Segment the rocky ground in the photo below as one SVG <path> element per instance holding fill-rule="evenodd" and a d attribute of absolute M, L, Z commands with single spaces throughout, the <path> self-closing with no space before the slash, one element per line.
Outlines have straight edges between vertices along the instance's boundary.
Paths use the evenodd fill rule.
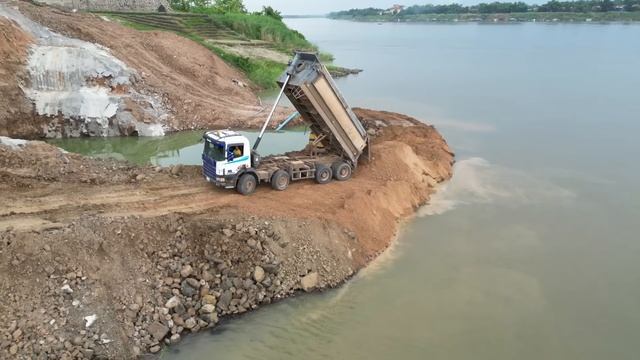
<path fill-rule="evenodd" d="M 39 359 L 125 359 L 156 352 L 188 335 L 214 326 L 221 318 L 248 311 L 302 291 L 314 291 L 339 285 L 386 248 L 395 235 L 399 220 L 412 214 L 415 208 L 428 200 L 438 182 L 449 179 L 454 156 L 436 130 L 404 115 L 355 109 L 373 136 L 373 160 L 360 166 L 351 180 L 321 186 L 309 181 L 292 184 L 283 194 L 262 185 L 254 195 L 247 197 L 213 187 L 202 180 L 199 167 L 178 167 L 166 168 L 140 167 L 109 160 L 96 160 L 69 153 L 43 143 L 0 141 L 0 294 L 0 358 Z"/>
<path fill-rule="evenodd" d="M 11 276 L 3 286 L 3 293 L 7 293 L 0 318 L 7 326 L 0 330 L 1 346 L 6 355 L 14 355 L 20 358 L 64 359 L 91 358 L 131 358 L 144 353 L 157 353 L 162 346 L 178 342 L 182 336 L 215 326 L 221 316 L 243 313 L 287 296 L 300 289 L 306 291 L 332 286 L 352 274 L 352 270 L 338 264 L 347 260 L 348 235 L 339 234 L 344 240 L 343 259 L 333 258 L 313 245 L 314 239 L 290 228 L 292 224 L 285 219 L 248 217 L 239 213 L 213 217 L 176 214 L 147 218 L 135 216 L 109 217 L 86 215 L 64 225 L 52 226 L 38 232 L 6 231 L 0 236 L 0 242 L 13 269 L 19 269 L 21 276 Z M 300 223 L 300 227 L 312 227 L 312 224 Z"/>

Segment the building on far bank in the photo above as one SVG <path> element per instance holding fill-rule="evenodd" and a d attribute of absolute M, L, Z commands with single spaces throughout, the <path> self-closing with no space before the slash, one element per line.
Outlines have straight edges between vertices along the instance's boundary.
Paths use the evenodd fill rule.
<path fill-rule="evenodd" d="M 405 7 L 404 5 L 394 4 L 393 6 L 385 11 L 385 14 L 389 14 L 396 15 L 403 11 Z"/>

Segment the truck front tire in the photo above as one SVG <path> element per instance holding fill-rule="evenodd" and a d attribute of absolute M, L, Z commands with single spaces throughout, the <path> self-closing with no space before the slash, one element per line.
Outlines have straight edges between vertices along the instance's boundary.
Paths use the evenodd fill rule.
<path fill-rule="evenodd" d="M 330 167 L 320 164 L 318 164 L 316 168 L 315 177 L 315 179 L 318 184 L 325 184 L 331 181 L 332 177 L 332 171 Z"/>
<path fill-rule="evenodd" d="M 345 181 L 351 178 L 352 174 L 352 168 L 348 163 L 341 161 L 340 162 L 336 162 L 332 167 L 333 173 L 334 178 L 339 181 Z"/>
<path fill-rule="evenodd" d="M 246 172 L 245 174 L 241 175 L 236 185 L 236 189 L 240 194 L 245 195 L 249 195 L 256 191 L 257 184 L 257 180 L 255 176 Z"/>
<path fill-rule="evenodd" d="M 282 170 L 278 170 L 272 175 L 271 180 L 271 185 L 273 189 L 280 191 L 284 191 L 288 186 L 290 181 L 290 177 L 288 173 L 286 171 Z"/>

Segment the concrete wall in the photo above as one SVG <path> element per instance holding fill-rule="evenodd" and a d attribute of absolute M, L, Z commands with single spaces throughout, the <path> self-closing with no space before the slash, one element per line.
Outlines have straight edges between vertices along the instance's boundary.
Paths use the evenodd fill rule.
<path fill-rule="evenodd" d="M 72 9 L 76 9 L 84 11 L 120 11 L 143 12 L 156 12 L 160 5 L 164 5 L 165 9 L 170 10 L 168 1 L 164 0 L 37 0 L 38 2 L 51 5 Z"/>

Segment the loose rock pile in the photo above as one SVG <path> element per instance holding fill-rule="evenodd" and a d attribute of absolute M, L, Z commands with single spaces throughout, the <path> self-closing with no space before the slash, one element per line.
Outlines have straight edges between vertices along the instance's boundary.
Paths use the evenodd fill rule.
<path fill-rule="evenodd" d="M 211 235 L 217 235 L 216 241 L 203 248 L 192 248 L 188 242 L 181 226 L 175 233 L 176 246 L 170 251 L 161 251 L 157 253 L 156 264 L 159 273 L 156 277 L 157 284 L 154 292 L 155 306 L 142 312 L 135 302 L 125 312 L 127 318 L 131 320 L 133 336 L 142 351 L 158 352 L 160 343 L 169 344 L 178 342 L 183 334 L 197 332 L 205 328 L 213 327 L 218 321 L 218 316 L 243 313 L 264 303 L 268 303 L 291 291 L 283 289 L 277 272 L 280 262 L 270 250 L 264 245 L 267 240 L 273 241 L 274 233 L 265 226 L 259 227 L 240 222 L 234 228 L 224 227 L 219 230 L 211 229 Z"/>
<path fill-rule="evenodd" d="M 8 327 L 0 329 L 0 347 L 13 357 L 28 359 L 78 359 L 107 358 L 108 350 L 106 346 L 114 340 L 96 325 L 96 314 L 89 314 L 83 319 L 80 315 L 90 311 L 92 300 L 91 288 L 96 281 L 88 278 L 80 269 L 61 275 L 55 275 L 65 268 L 56 263 L 45 266 L 44 270 L 49 278 L 34 295 L 42 295 L 48 300 L 39 307 L 31 306 L 14 306 L 18 304 L 33 304 L 32 300 L 13 293 L 7 294 L 6 303 L 11 305 L 13 312 L 0 318 Z M 18 270 L 24 259 L 16 258 L 12 263 Z"/>
<path fill-rule="evenodd" d="M 63 228 L 44 231 L 38 234 L 9 231 L 0 234 L 3 259 L 11 259 L 9 264 L 0 264 L 20 268 L 23 273 L 12 276 L 0 289 L 8 297 L 0 309 L 0 358 L 11 357 L 30 359 L 71 359 L 132 358 L 145 353 L 158 353 L 164 346 L 177 343 L 186 335 L 214 327 L 223 316 L 240 314 L 288 296 L 299 290 L 310 291 L 336 285 L 346 279 L 352 272 L 345 251 L 343 257 L 337 258 L 313 243 L 308 235 L 310 223 L 291 224 L 277 219 L 268 220 L 253 218 L 241 220 L 226 216 L 213 219 L 202 216 L 186 220 L 177 214 L 158 218 L 146 219 L 135 217 L 109 219 L 87 216 Z M 10 290 L 16 286 L 26 286 L 15 294 Z M 281 227 L 294 226 L 297 230 L 287 229 L 285 234 Z M 24 278 L 32 279 L 24 284 Z"/>

